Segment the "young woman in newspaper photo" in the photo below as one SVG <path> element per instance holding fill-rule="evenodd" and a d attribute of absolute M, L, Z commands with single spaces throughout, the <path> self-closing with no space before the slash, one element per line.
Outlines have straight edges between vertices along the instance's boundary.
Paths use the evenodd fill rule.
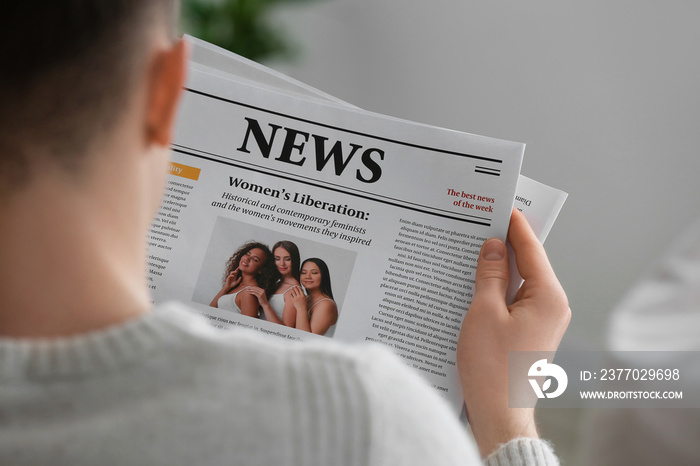
<path fill-rule="evenodd" d="M 338 319 L 338 310 L 332 294 L 329 268 L 325 262 L 318 258 L 311 258 L 304 261 L 301 270 L 301 282 L 308 294 L 306 297 L 300 289 L 294 289 L 290 292 L 297 312 L 295 328 L 320 335 L 333 334 L 329 330 L 333 329 Z"/>
<path fill-rule="evenodd" d="M 252 286 L 247 289 L 248 293 L 253 294 L 257 299 L 262 309 L 261 318 L 272 322 L 290 327 L 295 327 L 297 315 L 292 298 L 291 291 L 296 288 L 301 291 L 300 280 L 300 256 L 298 246 L 290 241 L 284 240 L 276 243 L 272 249 L 275 265 L 279 273 L 279 278 L 274 287 L 275 291 L 268 299 L 264 288 Z"/>
<path fill-rule="evenodd" d="M 210 306 L 235 312 L 251 317 L 258 318 L 259 303 L 255 295 L 241 292 L 252 287 L 259 287 L 269 293 L 275 281 L 276 271 L 272 258 L 272 254 L 266 245 L 256 242 L 248 242 L 241 247 L 228 259 L 223 281 L 223 286 L 211 302 Z"/>

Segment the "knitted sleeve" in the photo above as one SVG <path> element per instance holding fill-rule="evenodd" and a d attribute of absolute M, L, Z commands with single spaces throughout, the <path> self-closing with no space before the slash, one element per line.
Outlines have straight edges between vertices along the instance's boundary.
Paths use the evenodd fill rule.
<path fill-rule="evenodd" d="M 557 466 L 560 464 L 549 443 L 542 440 L 529 438 L 518 438 L 510 441 L 502 445 L 494 452 L 485 459 L 485 466 L 529 466 L 533 465 L 542 466 Z"/>

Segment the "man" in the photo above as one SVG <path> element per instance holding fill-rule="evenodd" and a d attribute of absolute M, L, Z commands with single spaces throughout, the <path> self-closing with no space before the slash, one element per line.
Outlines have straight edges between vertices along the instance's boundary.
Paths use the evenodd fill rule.
<path fill-rule="evenodd" d="M 159 204 L 165 178 L 169 144 L 187 61 L 186 44 L 172 40 L 176 5 L 172 0 L 82 0 L 43 2 L 25 0 L 6 7 L 2 18 L 0 138 L 0 216 L 0 461 L 4 464 L 469 464 L 480 462 L 471 439 L 431 388 L 387 351 L 376 346 L 349 347 L 336 344 L 290 344 L 241 331 L 219 332 L 179 305 L 151 306 L 145 278 L 145 234 Z M 555 350 L 571 316 L 566 299 L 544 253 L 521 214 L 514 212 L 510 236 L 525 283 L 514 306 L 505 307 L 508 261 L 504 243 L 496 239 L 486 241 L 480 256 L 476 293 L 460 337 L 458 361 L 470 421 L 479 450 L 489 464 L 556 464 L 556 459 L 546 443 L 537 440 L 532 410 L 507 408 L 506 360 L 508 350 Z"/>

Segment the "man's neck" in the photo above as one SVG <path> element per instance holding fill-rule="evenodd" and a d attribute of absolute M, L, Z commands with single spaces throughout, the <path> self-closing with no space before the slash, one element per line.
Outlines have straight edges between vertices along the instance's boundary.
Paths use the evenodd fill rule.
<path fill-rule="evenodd" d="M 150 308 L 150 299 L 145 284 L 145 253 L 143 236 L 139 234 L 138 227 L 127 230 L 114 224 L 123 219 L 107 205 L 100 206 L 100 197 L 88 196 L 59 184 L 38 185 L 35 181 L 32 186 L 22 189 L 0 204 L 0 214 L 4 220 L 0 227 L 0 336 L 30 338 L 68 336 L 95 330 L 119 323 L 142 314 Z"/>

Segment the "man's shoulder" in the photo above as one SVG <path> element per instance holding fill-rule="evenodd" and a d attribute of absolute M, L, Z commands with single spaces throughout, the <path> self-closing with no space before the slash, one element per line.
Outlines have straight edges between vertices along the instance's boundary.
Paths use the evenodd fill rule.
<path fill-rule="evenodd" d="M 416 372 L 385 346 L 370 342 L 346 343 L 319 337 L 303 343 L 295 342 L 245 329 L 226 331 L 208 328 L 192 332 L 202 334 L 226 367 L 230 367 L 231 374 L 238 371 L 238 380 L 245 380 L 245 387 L 255 396 L 265 392 L 267 406 L 285 407 L 282 412 L 319 429 L 326 429 L 330 432 L 339 432 L 366 448 L 372 464 L 384 464 L 400 458 L 401 464 L 463 464 L 471 459 L 478 461 L 478 456 L 464 429 L 459 423 L 456 415 L 432 387 Z M 344 441 L 338 448 L 349 445 Z M 208 323 L 198 319 L 202 326 Z"/>
<path fill-rule="evenodd" d="M 267 359 L 269 363 L 286 361 L 291 364 L 297 363 L 296 369 L 312 368 L 316 364 L 326 364 L 341 365 L 346 369 L 353 368 L 361 372 L 368 366 L 393 366 L 403 370 L 403 364 L 392 352 L 382 345 L 371 343 L 347 343 L 313 335 L 308 335 L 309 340 L 301 343 L 281 327 L 277 329 L 273 324 L 247 319 L 252 323 L 239 325 L 228 323 L 229 327 L 221 328 L 212 319 L 183 304 L 177 303 L 169 303 L 154 307 L 153 312 L 164 326 L 169 326 L 180 334 L 179 342 L 185 345 L 189 344 L 204 351 L 223 351 L 233 355 L 249 357 L 262 360 Z"/>
<path fill-rule="evenodd" d="M 444 403 L 435 392 L 416 371 L 409 367 L 386 346 L 371 342 L 348 343 L 310 334 L 308 341 L 300 342 L 286 338 L 283 329 L 275 330 L 274 324 L 263 322 L 250 324 L 254 329 L 243 327 L 222 329 L 211 325 L 211 321 L 194 310 L 181 304 L 170 303 L 153 309 L 164 326 L 172 326 L 178 335 L 166 357 L 172 359 L 192 361 L 192 367 L 212 366 L 231 375 L 237 374 L 239 378 L 261 384 L 273 383 L 282 386 L 291 387 L 295 384 L 313 384 L 300 391 L 319 392 L 323 390 L 354 391 L 354 401 L 372 405 L 377 403 L 377 412 L 384 411 L 387 397 L 413 402 L 413 396 L 427 401 L 428 405 Z"/>

